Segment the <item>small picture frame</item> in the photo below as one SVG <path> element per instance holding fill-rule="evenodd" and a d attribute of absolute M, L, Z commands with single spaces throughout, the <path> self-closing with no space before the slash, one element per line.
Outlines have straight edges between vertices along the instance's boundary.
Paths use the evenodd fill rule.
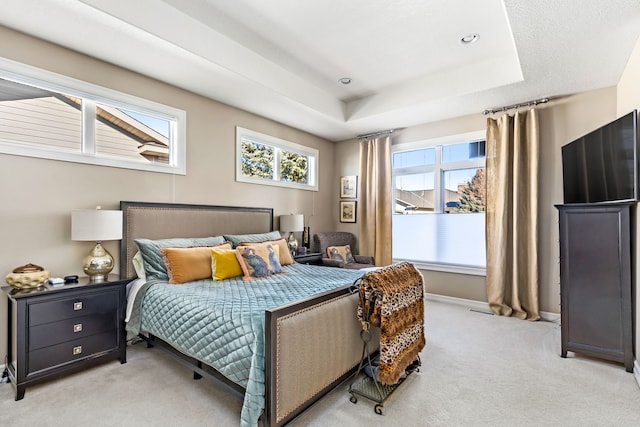
<path fill-rule="evenodd" d="M 340 198 L 357 198 L 357 176 L 342 176 L 340 179 Z"/>
<path fill-rule="evenodd" d="M 340 222 L 345 223 L 356 223 L 356 201 L 340 201 Z"/>

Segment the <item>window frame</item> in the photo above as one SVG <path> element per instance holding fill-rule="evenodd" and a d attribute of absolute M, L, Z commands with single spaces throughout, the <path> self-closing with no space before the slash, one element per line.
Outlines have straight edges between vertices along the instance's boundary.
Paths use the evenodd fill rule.
<path fill-rule="evenodd" d="M 81 117 L 82 131 L 82 141 L 80 141 L 80 151 L 74 152 L 61 151 L 44 147 L 29 146 L 8 142 L 0 141 L 0 153 L 53 160 L 163 173 L 186 175 L 186 111 L 70 77 L 3 58 L 0 58 L 0 78 L 62 94 L 74 96 L 82 99 Z M 94 107 L 97 103 L 124 109 L 170 121 L 169 163 L 142 163 L 112 156 L 101 155 L 96 152 L 96 112 Z"/>
<path fill-rule="evenodd" d="M 394 168 L 392 163 L 393 189 L 392 201 L 395 205 L 395 179 L 398 174 L 403 175 L 413 173 L 421 173 L 434 172 L 434 212 L 419 215 L 444 214 L 444 175 L 446 171 L 486 167 L 486 156 L 480 159 L 443 163 L 442 158 L 442 146 L 482 140 L 486 140 L 486 130 L 480 130 L 471 132 L 430 139 L 398 144 L 392 146 L 391 154 L 392 158 L 396 152 L 409 151 L 430 148 L 435 148 L 435 163 L 431 165 L 424 165 L 401 168 Z M 412 261 L 418 268 L 429 270 L 482 276 L 486 276 L 486 267 L 480 267 L 458 264 L 435 263 L 424 261 Z M 392 215 L 396 215 L 395 210 L 392 204 Z M 456 213 L 452 215 L 463 215 L 471 213 Z M 403 261 L 400 259 L 394 259 L 394 262 Z"/>
<path fill-rule="evenodd" d="M 318 191 L 319 150 L 245 128 L 238 126 L 236 128 L 236 181 L 240 182 L 315 191 Z M 246 176 L 242 173 L 242 144 L 243 140 L 247 140 L 274 148 L 274 179 L 257 178 Z M 280 153 L 281 150 L 292 152 L 306 156 L 308 159 L 307 169 L 310 183 L 306 184 L 291 182 L 284 182 L 279 180 L 279 176 Z"/>

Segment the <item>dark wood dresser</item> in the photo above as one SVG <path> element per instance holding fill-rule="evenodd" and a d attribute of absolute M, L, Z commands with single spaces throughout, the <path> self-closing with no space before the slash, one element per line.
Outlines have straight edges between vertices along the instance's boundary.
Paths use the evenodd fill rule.
<path fill-rule="evenodd" d="M 566 358 L 568 351 L 623 363 L 627 372 L 633 372 L 633 344 L 634 338 L 632 292 L 634 282 L 635 202 L 613 202 L 597 204 L 557 205 L 560 216 L 560 270 L 561 292 L 561 356 Z"/>
<path fill-rule="evenodd" d="M 119 359 L 121 363 L 126 363 L 126 335 L 124 327 L 127 280 L 121 280 L 116 276 L 109 276 L 108 282 L 90 283 L 87 278 L 81 278 L 78 284 L 66 285 L 58 287 L 45 286 L 37 289 L 21 290 L 9 287 L 1 288 L 8 295 L 8 350 L 7 367 L 10 381 L 14 386 L 17 400 L 22 399 L 28 386 L 78 371 L 105 361 Z"/>

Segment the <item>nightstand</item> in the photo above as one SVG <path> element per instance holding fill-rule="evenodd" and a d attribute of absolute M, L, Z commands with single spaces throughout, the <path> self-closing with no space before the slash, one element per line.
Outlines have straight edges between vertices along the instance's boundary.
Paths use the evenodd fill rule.
<path fill-rule="evenodd" d="M 24 397 L 26 387 L 84 369 L 109 360 L 119 359 L 121 363 L 126 363 L 126 335 L 124 325 L 126 302 L 126 284 L 131 280 L 120 280 L 118 276 L 111 275 L 105 282 L 90 283 L 88 278 L 80 278 L 79 283 L 54 287 L 48 285 L 35 289 L 22 290 L 10 287 L 1 288 L 8 295 L 8 348 L 7 369 L 16 393 L 15 401 Z"/>
<path fill-rule="evenodd" d="M 322 265 L 322 260 L 323 254 L 321 253 L 306 253 L 308 254 L 300 255 L 296 255 L 295 254 L 294 259 L 297 263 L 313 265 Z"/>

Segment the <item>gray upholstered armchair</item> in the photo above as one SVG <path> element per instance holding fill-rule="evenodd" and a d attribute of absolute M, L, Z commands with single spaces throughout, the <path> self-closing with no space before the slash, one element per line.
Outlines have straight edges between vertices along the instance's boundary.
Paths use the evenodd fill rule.
<path fill-rule="evenodd" d="M 373 256 L 358 255 L 355 251 L 356 245 L 356 236 L 349 232 L 320 232 L 313 235 L 313 251 L 323 253 L 323 265 L 343 268 L 358 269 L 372 267 L 375 265 Z M 348 263 L 338 259 L 330 257 L 327 252 L 327 248 L 332 247 L 341 247 L 349 245 L 354 262 Z"/>

